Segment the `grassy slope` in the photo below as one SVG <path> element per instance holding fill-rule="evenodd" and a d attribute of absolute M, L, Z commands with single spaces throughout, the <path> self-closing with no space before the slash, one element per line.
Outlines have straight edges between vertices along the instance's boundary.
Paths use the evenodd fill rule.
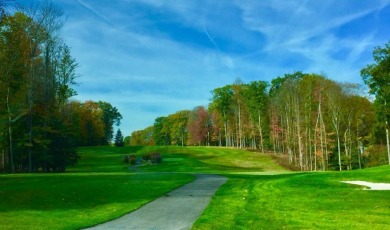
<path fill-rule="evenodd" d="M 269 176 L 247 176 L 241 175 L 229 176 L 229 181 L 223 185 L 201 217 L 195 224 L 194 229 L 387 229 L 390 225 L 390 191 L 373 191 L 363 190 L 358 186 L 340 183 L 341 180 L 366 180 L 376 182 L 390 182 L 390 166 L 381 167 L 358 171 L 348 172 L 307 173 Z"/>
<path fill-rule="evenodd" d="M 230 174 L 247 172 L 264 174 L 281 173 L 287 173 L 288 171 L 276 164 L 274 162 L 269 156 L 262 154 L 235 149 L 210 147 L 188 147 L 184 148 L 176 147 L 165 147 L 162 149 L 157 149 L 155 150 L 163 153 L 164 161 L 164 165 L 141 167 L 137 170 L 144 171 L 181 172 L 209 173 Z"/>
<path fill-rule="evenodd" d="M 171 172 L 210 173 L 240 173 L 238 172 L 274 173 L 289 172 L 280 166 L 275 164 L 273 160 L 267 155 L 235 149 L 210 147 L 188 147 L 168 146 L 164 147 L 154 146 L 146 147 L 126 147 L 122 148 L 104 147 L 93 148 L 93 152 L 90 148 L 81 148 L 82 159 L 78 165 L 68 170 L 74 172 L 103 172 L 126 171 L 129 167 L 123 164 L 122 165 L 123 155 L 134 154 L 139 157 L 146 153 L 155 152 L 160 152 L 163 157 L 163 163 L 159 165 L 135 167 L 133 171 L 138 172 Z M 118 158 L 118 153 L 122 155 Z"/>
<path fill-rule="evenodd" d="M 131 211 L 152 200 L 194 179 L 194 177 L 185 173 L 157 173 L 161 172 L 199 172 L 234 173 L 243 171 L 262 172 L 284 170 L 272 162 L 269 157 L 238 150 L 197 147 L 182 148 L 178 147 L 127 147 L 123 148 L 105 147 L 80 148 L 81 159 L 78 165 L 69 169 L 67 173 L 61 174 L 34 174 L 0 175 L 0 229 L 76 229 L 97 224 L 120 216 Z M 131 170 L 122 162 L 124 154 L 135 154 L 140 155 L 155 151 L 161 152 L 163 156 L 163 165 L 144 166 Z"/>

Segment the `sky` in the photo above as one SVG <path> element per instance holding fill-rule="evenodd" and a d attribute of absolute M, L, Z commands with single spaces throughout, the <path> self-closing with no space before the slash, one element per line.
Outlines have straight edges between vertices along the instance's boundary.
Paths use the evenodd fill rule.
<path fill-rule="evenodd" d="M 279 76 L 297 71 L 321 74 L 333 80 L 363 84 L 359 71 L 368 64 L 373 63 L 372 52 L 375 47 L 382 46 L 390 40 L 390 0 L 211 0 L 53 0 L 63 10 L 67 19 L 62 31 L 62 36 L 79 65 L 75 100 L 85 101 L 90 100 L 108 102 L 119 110 L 123 117 L 120 128 L 126 137 L 136 130 L 144 129 L 154 123 L 155 118 L 168 115 L 180 110 L 190 110 L 199 105 L 207 106 L 210 101 L 212 89 L 233 83 L 237 78 L 246 83 L 259 80 L 270 81 Z"/>

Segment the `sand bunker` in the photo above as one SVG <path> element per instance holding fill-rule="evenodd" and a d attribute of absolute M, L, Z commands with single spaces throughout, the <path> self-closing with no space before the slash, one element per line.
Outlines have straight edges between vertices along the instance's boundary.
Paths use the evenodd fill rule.
<path fill-rule="evenodd" d="M 390 190 L 390 183 L 375 183 L 364 181 L 342 181 L 340 182 L 352 184 L 359 185 L 367 187 L 369 187 L 365 189 L 372 190 Z"/>

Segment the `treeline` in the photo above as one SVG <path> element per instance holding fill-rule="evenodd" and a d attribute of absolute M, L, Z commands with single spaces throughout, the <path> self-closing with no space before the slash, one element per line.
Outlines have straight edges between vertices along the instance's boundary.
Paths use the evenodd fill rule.
<path fill-rule="evenodd" d="M 70 125 L 74 127 L 74 139 L 76 146 L 91 146 L 108 145 L 112 143 L 114 134 L 113 126 L 119 126 L 122 116 L 115 106 L 114 108 L 110 103 L 101 101 L 96 102 L 92 101 L 87 101 L 83 103 L 76 101 L 71 101 L 66 104 L 70 112 L 69 118 L 73 119 Z"/>
<path fill-rule="evenodd" d="M 68 100 L 77 93 L 73 88 L 77 74 L 78 62 L 71 56 L 70 49 L 61 38 L 59 34 L 64 23 L 63 12 L 49 1 L 45 1 L 41 6 L 18 10 L 12 15 L 8 15 L 4 9 L 4 2 L 0 2 L 0 171 L 18 172 L 55 171 L 64 171 L 66 166 L 75 164 L 79 157 L 76 151 L 76 146 L 83 145 L 97 145 L 110 143 L 113 135 L 112 124 L 119 124 L 121 116 L 117 109 L 106 102 L 95 102 L 89 101 L 82 103 Z"/>
<path fill-rule="evenodd" d="M 287 155 L 290 163 L 296 165 L 302 170 L 349 170 L 374 165 L 384 164 L 388 161 L 385 150 L 386 137 L 383 120 L 378 119 L 374 104 L 362 95 L 363 90 L 359 85 L 348 83 L 338 83 L 320 75 L 297 72 L 273 79 L 271 82 L 259 81 L 244 83 L 239 80 L 230 85 L 214 89 L 208 109 L 201 106 L 197 107 L 191 111 L 186 110 L 164 117 L 156 118 L 154 125 L 143 130 L 132 132 L 130 139 L 130 145 L 188 145 L 221 146 L 252 149 L 263 152 L 281 153 Z"/>

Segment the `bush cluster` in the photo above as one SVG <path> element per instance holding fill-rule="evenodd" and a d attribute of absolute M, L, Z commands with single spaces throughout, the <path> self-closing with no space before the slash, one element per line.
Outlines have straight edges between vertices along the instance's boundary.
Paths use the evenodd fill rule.
<path fill-rule="evenodd" d="M 153 153 L 148 153 L 143 155 L 142 158 L 144 162 L 149 162 L 153 164 L 158 164 L 162 163 L 162 157 L 160 153 L 155 152 Z M 129 155 L 124 156 L 124 162 L 127 164 L 136 165 L 137 163 L 137 157 L 133 154 Z"/>
<path fill-rule="evenodd" d="M 124 162 L 127 164 L 135 165 L 137 160 L 136 156 L 133 154 L 129 155 L 126 155 L 124 158 Z"/>
<path fill-rule="evenodd" d="M 143 159 L 144 161 L 148 161 L 155 164 L 160 164 L 162 161 L 162 157 L 160 153 L 154 152 L 156 153 L 151 153 L 145 154 L 143 155 Z"/>

